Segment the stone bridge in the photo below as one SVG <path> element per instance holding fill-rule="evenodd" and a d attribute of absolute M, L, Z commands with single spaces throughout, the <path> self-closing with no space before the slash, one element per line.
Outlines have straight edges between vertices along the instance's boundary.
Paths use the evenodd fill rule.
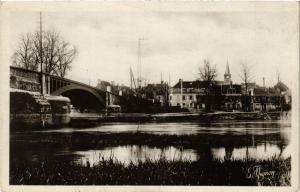
<path fill-rule="evenodd" d="M 41 86 L 43 90 L 42 89 L 43 94 L 56 96 L 59 95 L 69 97 L 71 101 L 74 106 L 81 110 L 87 109 L 91 110 L 100 111 L 104 109 L 109 105 L 120 105 L 120 96 L 115 94 L 80 82 L 64 78 L 59 77 L 44 73 L 43 74 L 39 72 L 16 67 L 10 65 L 10 87 L 12 88 L 19 89 L 36 92 L 41 92 Z"/>

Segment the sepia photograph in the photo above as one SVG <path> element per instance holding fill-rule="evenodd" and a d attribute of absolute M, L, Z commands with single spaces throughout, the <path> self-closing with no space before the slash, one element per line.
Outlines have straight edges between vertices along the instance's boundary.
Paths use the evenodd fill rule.
<path fill-rule="evenodd" d="M 278 187 L 283 190 L 296 191 L 298 186 L 299 136 L 299 4 L 295 2 L 162 2 L 141 1 L 137 2 L 94 2 L 0 3 L 0 37 L 1 97 L 1 174 L 3 191 L 24 191 L 38 187 L 51 190 L 50 186 L 60 187 L 73 186 L 72 191 L 81 186 L 93 187 L 100 190 L 102 186 L 122 187 L 126 185 L 126 190 L 134 190 L 129 186 L 146 186 L 160 191 L 172 186 L 179 186 L 181 190 L 200 190 L 207 186 L 244 186 L 257 191 L 259 186 Z"/>

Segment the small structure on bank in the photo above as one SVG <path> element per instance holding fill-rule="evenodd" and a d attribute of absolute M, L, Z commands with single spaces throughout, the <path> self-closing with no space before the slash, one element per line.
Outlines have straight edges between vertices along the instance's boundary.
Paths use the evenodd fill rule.
<path fill-rule="evenodd" d="M 33 92 L 17 89 L 10 88 L 10 123 L 13 128 L 34 127 L 44 127 L 65 125 L 70 122 L 70 101 L 68 98 L 60 96 L 44 96 L 37 92 Z"/>

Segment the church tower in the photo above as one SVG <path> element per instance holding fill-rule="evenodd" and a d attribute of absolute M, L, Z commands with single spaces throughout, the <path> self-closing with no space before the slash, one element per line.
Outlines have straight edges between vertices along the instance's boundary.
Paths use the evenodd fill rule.
<path fill-rule="evenodd" d="M 231 75 L 228 62 L 227 60 L 226 70 L 224 76 L 224 83 L 226 84 L 230 84 L 231 82 Z"/>

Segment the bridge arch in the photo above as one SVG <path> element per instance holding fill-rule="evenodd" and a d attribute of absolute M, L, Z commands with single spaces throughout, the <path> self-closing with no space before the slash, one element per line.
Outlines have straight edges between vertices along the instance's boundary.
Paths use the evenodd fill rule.
<path fill-rule="evenodd" d="M 62 95 L 70 98 L 72 104 L 76 106 L 80 105 L 81 110 L 84 105 L 88 105 L 85 107 L 94 107 L 92 108 L 98 111 L 104 108 L 106 103 L 105 100 L 105 94 L 104 92 L 101 94 L 96 90 L 89 87 L 78 85 L 71 84 L 62 87 L 55 91 L 51 93 L 51 95 L 58 96 L 58 95 Z"/>

